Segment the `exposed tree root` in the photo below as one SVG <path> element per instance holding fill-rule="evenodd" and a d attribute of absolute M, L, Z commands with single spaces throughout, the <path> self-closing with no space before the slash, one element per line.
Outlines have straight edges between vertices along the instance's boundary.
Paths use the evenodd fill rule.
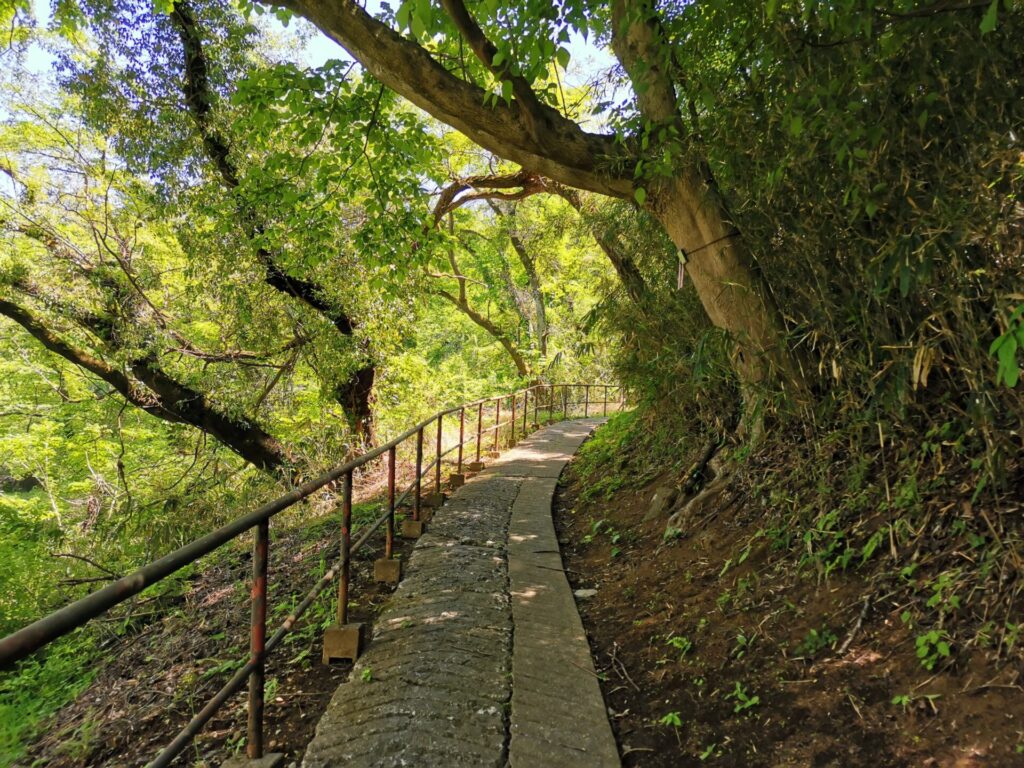
<path fill-rule="evenodd" d="M 683 489 L 683 505 L 671 515 L 667 524 L 667 531 L 685 531 L 695 518 L 705 512 L 710 504 L 724 492 L 735 475 L 735 472 L 727 471 L 725 464 L 715 453 L 722 443 L 716 441 L 713 446 L 706 450 L 701 460 L 703 464 L 689 474 Z M 711 477 L 699 492 L 693 495 L 702 479 L 710 472 Z"/>

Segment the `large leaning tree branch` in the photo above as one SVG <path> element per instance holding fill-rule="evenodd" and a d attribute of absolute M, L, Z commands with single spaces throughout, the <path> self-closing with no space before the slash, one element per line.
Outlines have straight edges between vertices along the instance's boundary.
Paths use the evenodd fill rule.
<path fill-rule="evenodd" d="M 476 56 L 497 79 L 509 81 L 518 107 L 531 137 L 536 141 L 540 140 L 542 131 L 548 127 L 546 107 L 539 99 L 526 79 L 512 71 L 512 61 L 507 61 L 501 66 L 495 64 L 497 48 L 484 34 L 462 0 L 441 0 L 442 6 Z"/>
<path fill-rule="evenodd" d="M 132 361 L 128 366 L 132 376 L 101 359 L 76 347 L 48 328 L 44 322 L 31 311 L 14 302 L 0 297 L 0 314 L 17 323 L 47 349 L 106 382 L 129 402 L 150 414 L 168 422 L 192 425 L 210 435 L 258 468 L 270 472 L 279 472 L 289 464 L 289 458 L 283 446 L 273 437 L 257 425 L 230 417 L 221 412 L 200 392 L 176 380 L 158 367 L 152 357 Z"/>
<path fill-rule="evenodd" d="M 184 55 L 184 76 L 183 87 L 186 104 L 196 126 L 204 148 L 226 187 L 233 189 L 240 185 L 240 175 L 231 157 L 228 142 L 216 129 L 212 122 L 214 95 L 209 79 L 209 67 L 204 50 L 201 31 L 188 0 L 181 0 L 174 5 L 170 18 L 180 38 Z M 348 314 L 326 300 L 323 287 L 314 282 L 292 276 L 285 271 L 267 249 L 257 246 L 254 253 L 265 270 L 264 282 L 281 293 L 299 301 L 327 318 L 342 336 L 353 337 L 356 326 Z M 354 433 L 362 440 L 373 442 L 372 392 L 376 374 L 375 365 L 367 363 L 361 366 L 335 388 L 335 398 L 341 406 Z M 262 232 L 254 211 L 244 208 L 239 213 L 248 238 L 255 241 Z M 368 352 L 363 344 L 360 351 Z"/>
<path fill-rule="evenodd" d="M 486 90 L 447 71 L 427 50 L 367 13 L 356 0 L 268 0 L 267 5 L 288 8 L 314 23 L 364 65 L 374 77 L 439 120 L 455 128 L 481 146 L 520 165 L 568 185 L 616 197 L 632 196 L 634 159 L 611 135 L 589 133 L 550 106 L 546 106 L 527 94 L 517 95 L 514 80 L 512 104 L 485 105 Z"/>
<path fill-rule="evenodd" d="M 308 19 L 357 58 L 372 75 L 422 109 L 495 154 L 567 186 L 628 199 L 643 186 L 639 201 L 659 222 L 686 259 L 686 271 L 712 323 L 730 334 L 737 344 L 732 364 L 742 382 L 743 398 L 755 415 L 759 389 L 780 384 L 801 399 L 806 388 L 800 366 L 786 342 L 786 324 L 756 266 L 748 245 L 732 224 L 724 199 L 707 181 L 700 164 L 679 160 L 672 172 L 652 179 L 634 178 L 639 157 L 635 143 L 618 141 L 615 136 L 590 133 L 549 106 L 536 106 L 531 95 L 514 93 L 510 103 L 488 103 L 486 90 L 448 70 L 425 48 L 367 13 L 357 0 L 265 0 L 271 6 L 287 8 Z M 661 15 L 656 0 L 612 0 L 611 29 L 614 51 L 629 75 L 644 124 L 656 128 L 654 153 L 662 149 L 681 158 L 687 135 L 680 117 L 671 72 L 671 49 L 661 25 Z M 445 3 L 461 38 L 486 57 L 486 44 L 473 38 L 478 25 L 468 26 L 454 2 Z"/>

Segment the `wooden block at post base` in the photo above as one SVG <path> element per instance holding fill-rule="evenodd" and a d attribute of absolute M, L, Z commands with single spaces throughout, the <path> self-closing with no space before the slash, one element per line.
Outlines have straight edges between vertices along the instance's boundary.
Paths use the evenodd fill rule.
<path fill-rule="evenodd" d="M 364 625 L 360 623 L 351 623 L 340 626 L 328 627 L 324 634 L 323 661 L 326 665 L 335 660 L 346 660 L 355 661 L 359 656 L 363 643 Z"/>
<path fill-rule="evenodd" d="M 431 509 L 435 509 L 443 506 L 445 499 L 445 493 L 433 493 L 423 497 L 421 501 L 421 507 L 425 507 Z"/>
<path fill-rule="evenodd" d="M 484 470 L 486 466 L 484 462 L 475 461 L 469 463 L 467 467 L 468 471 L 472 473 L 476 473 Z"/>
<path fill-rule="evenodd" d="M 466 475 L 459 473 L 453 473 L 449 475 L 448 482 L 450 488 L 457 489 L 465 484 Z"/>
<path fill-rule="evenodd" d="M 418 539 L 424 532 L 426 523 L 422 520 L 413 520 L 409 517 L 402 521 L 401 534 L 402 538 Z"/>
<path fill-rule="evenodd" d="M 251 759 L 243 755 L 234 756 L 225 761 L 221 764 L 221 768 L 279 768 L 285 763 L 285 755 L 282 753 L 267 753 L 261 758 L 255 759 Z"/>
<path fill-rule="evenodd" d="M 381 558 L 374 561 L 374 581 L 392 585 L 398 584 L 401 578 L 401 561 L 396 559 Z"/>
<path fill-rule="evenodd" d="M 500 457 L 501 453 L 498 451 L 492 451 L 488 453 L 488 456 L 495 459 Z"/>

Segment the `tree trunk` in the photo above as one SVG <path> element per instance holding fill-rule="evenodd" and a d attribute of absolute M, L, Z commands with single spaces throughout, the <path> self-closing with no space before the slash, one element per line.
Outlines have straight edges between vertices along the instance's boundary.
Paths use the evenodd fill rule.
<path fill-rule="evenodd" d="M 714 192 L 692 174 L 682 173 L 651 193 L 646 206 L 661 223 L 686 259 L 685 268 L 705 309 L 714 325 L 729 332 L 737 344 L 735 367 L 745 387 L 758 387 L 775 379 L 797 392 L 802 390 L 802 378 L 795 368 L 785 343 L 785 333 L 780 314 L 765 283 L 756 271 L 742 238 L 732 225 L 721 201 Z"/>
<path fill-rule="evenodd" d="M 542 356 L 546 357 L 548 329 L 545 302 L 539 277 L 534 259 L 529 253 L 520 237 L 515 232 L 509 231 L 509 238 L 527 275 L 528 283 L 528 290 L 533 304 L 532 323 L 532 331 L 537 343 L 538 349 Z"/>
<path fill-rule="evenodd" d="M 335 388 L 335 398 L 342 406 L 348 427 L 361 447 L 373 446 L 376 439 L 372 407 L 373 403 L 373 389 L 375 381 L 376 369 L 373 365 L 363 365 Z"/>
<path fill-rule="evenodd" d="M 688 271 L 702 302 L 714 323 L 732 334 L 739 342 L 735 369 L 746 389 L 766 384 L 774 374 L 790 390 L 802 392 L 805 388 L 798 367 L 785 346 L 784 323 L 762 279 L 754 271 L 749 252 L 730 226 L 722 203 L 691 168 L 678 168 L 674 178 L 646 182 L 635 174 L 639 155 L 614 136 L 593 134 L 546 105 L 513 77 L 513 99 L 489 106 L 484 89 L 445 67 L 430 51 L 369 14 L 357 0 L 266 0 L 270 6 L 286 7 L 307 18 L 359 60 L 374 76 L 424 110 L 492 152 L 565 185 L 630 200 L 639 185 L 647 191 L 646 207 L 657 217 L 677 246 L 689 254 Z M 683 149 L 686 133 L 678 112 L 678 95 L 672 77 L 671 45 L 661 28 L 658 4 L 652 0 L 611 0 L 612 48 L 632 81 L 639 111 L 654 135 L 657 127 L 666 128 L 666 148 Z M 494 77 L 505 78 L 505 71 L 494 62 L 493 49 L 464 5 L 456 0 L 445 0 L 443 5 L 468 45 Z"/>

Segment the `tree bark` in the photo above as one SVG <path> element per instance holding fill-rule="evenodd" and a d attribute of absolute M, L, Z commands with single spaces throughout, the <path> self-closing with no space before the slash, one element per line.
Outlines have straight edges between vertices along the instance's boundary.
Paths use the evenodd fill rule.
<path fill-rule="evenodd" d="M 105 361 L 75 347 L 52 331 L 30 311 L 13 302 L 0 298 L 0 313 L 19 324 L 47 349 L 105 381 L 130 402 L 150 414 L 168 422 L 189 424 L 212 436 L 259 469 L 278 474 L 289 465 L 289 458 L 283 446 L 273 437 L 257 425 L 230 417 L 222 413 L 200 392 L 177 381 L 158 367 L 152 359 L 135 360 L 128 365 L 135 380 Z"/>
<path fill-rule="evenodd" d="M 753 403 L 753 390 L 778 381 L 788 385 L 792 390 L 803 392 L 803 379 L 784 342 L 786 333 L 783 320 L 762 277 L 756 272 L 751 255 L 733 222 L 715 185 L 692 168 L 678 168 L 673 178 L 652 180 L 644 206 L 656 217 L 680 251 L 699 297 L 713 324 L 731 333 L 736 345 L 734 367 L 744 388 L 748 407 Z M 678 107 L 675 85 L 670 76 L 671 53 L 653 0 L 612 0 L 612 47 L 632 82 L 640 112 L 649 124 L 675 136 L 675 149 L 681 150 L 685 129 Z"/>
<path fill-rule="evenodd" d="M 573 186 L 618 197 L 629 197 L 632 193 L 631 171 L 636 162 L 612 136 L 588 133 L 550 106 L 540 104 L 528 94 L 514 94 L 512 104 L 485 105 L 486 90 L 451 74 L 425 49 L 367 13 L 356 0 L 270 0 L 269 5 L 288 8 L 309 20 L 361 62 L 374 77 L 439 120 L 455 128 L 481 146 L 528 169 Z M 603 168 L 607 163 L 625 168 L 621 176 L 610 176 Z"/>
<path fill-rule="evenodd" d="M 753 387 L 776 381 L 799 388 L 802 380 L 784 343 L 785 336 L 780 314 L 765 283 L 753 267 L 751 257 L 742 238 L 729 221 L 719 200 L 702 182 L 682 175 L 653 192 L 649 208 L 685 255 L 687 272 L 708 315 L 714 325 L 729 332 L 736 343 L 734 365 L 743 385 Z"/>

